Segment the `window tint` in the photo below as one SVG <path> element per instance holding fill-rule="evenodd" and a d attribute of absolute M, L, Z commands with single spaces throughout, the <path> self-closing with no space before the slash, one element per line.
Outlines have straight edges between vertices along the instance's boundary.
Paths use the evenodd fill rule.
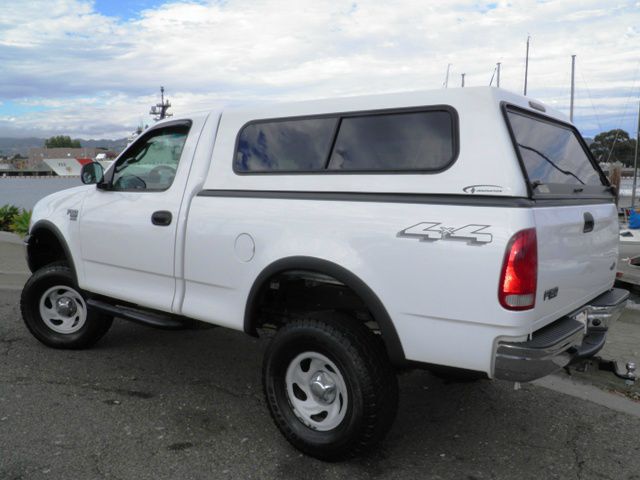
<path fill-rule="evenodd" d="M 180 125 L 160 129 L 151 133 L 151 135 L 135 143 L 124 155 L 115 166 L 111 185 L 113 190 L 129 190 L 162 191 L 168 189 L 172 184 L 188 132 L 189 127 L 185 125 Z"/>
<path fill-rule="evenodd" d="M 451 115 L 445 111 L 429 111 L 424 112 L 392 114 L 344 118 L 341 123 L 339 132 L 329 165 L 329 170 L 438 170 L 444 168 L 452 161 L 454 148 Z"/>
<path fill-rule="evenodd" d="M 337 118 L 324 118 L 320 119 L 306 119 L 286 121 L 251 123 L 241 131 L 234 167 L 236 171 L 245 172 L 284 171 L 311 171 L 324 169 L 329 153 L 335 129 Z"/>
<path fill-rule="evenodd" d="M 241 130 L 234 162 L 234 171 L 239 172 L 305 172 L 340 171 L 415 171 L 443 169 L 453 161 L 455 154 L 455 138 L 453 114 L 445 110 L 428 110 L 430 111 L 352 116 L 322 118 L 250 123 Z"/>
<path fill-rule="evenodd" d="M 553 184 L 602 185 L 600 176 L 582 147 L 574 131 L 567 127 L 528 116 L 512 111 L 508 111 L 508 117 L 529 179 L 532 183 Z"/>

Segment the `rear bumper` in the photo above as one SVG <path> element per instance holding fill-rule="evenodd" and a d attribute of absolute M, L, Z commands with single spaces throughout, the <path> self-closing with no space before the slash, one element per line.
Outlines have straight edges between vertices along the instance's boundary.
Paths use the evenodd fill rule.
<path fill-rule="evenodd" d="M 614 288 L 596 298 L 576 311 L 533 333 L 531 339 L 525 342 L 516 342 L 500 341 L 496 348 L 494 378 L 522 382 L 534 380 L 552 373 L 580 359 L 588 358 L 596 354 L 605 345 L 607 329 L 618 319 L 625 307 L 629 294 L 626 290 Z"/>

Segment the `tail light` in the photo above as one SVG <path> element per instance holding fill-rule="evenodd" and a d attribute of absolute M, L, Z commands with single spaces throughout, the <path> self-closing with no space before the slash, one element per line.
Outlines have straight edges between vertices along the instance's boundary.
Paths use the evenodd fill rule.
<path fill-rule="evenodd" d="M 535 227 L 517 232 L 509 242 L 506 250 L 501 273 L 498 296 L 501 305 L 505 308 L 511 310 L 525 310 L 533 308 L 535 304 L 537 277 L 537 240 Z"/>

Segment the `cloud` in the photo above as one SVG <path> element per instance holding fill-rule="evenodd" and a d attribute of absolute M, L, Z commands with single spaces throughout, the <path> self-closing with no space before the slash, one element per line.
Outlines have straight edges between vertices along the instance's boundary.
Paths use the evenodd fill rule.
<path fill-rule="evenodd" d="M 176 114 L 218 105 L 223 102 L 268 99 L 301 99 L 393 91 L 441 88 L 448 63 L 452 63 L 450 85 L 458 85 L 463 71 L 469 86 L 488 84 L 497 61 L 502 62 L 502 87 L 521 92 L 523 81 L 526 34 L 532 35 L 529 86 L 529 94 L 566 111 L 569 102 L 570 54 L 577 54 L 577 123 L 591 135 L 596 114 L 607 129 L 622 125 L 629 130 L 634 122 L 628 114 L 621 119 L 623 108 L 630 112 L 630 93 L 637 94 L 639 65 L 637 58 L 640 15 L 636 2 L 620 0 L 604 9 L 600 0 L 539 1 L 535 0 L 494 1 L 454 0 L 450 2 L 366 0 L 346 3 L 324 0 L 292 2 L 283 0 L 168 2 L 124 19 L 98 14 L 92 2 L 79 0 L 35 0 L 5 4 L 0 15 L 0 61 L 3 67 L 0 85 L 0 100 L 43 107 L 16 115 L 0 110 L 0 131 L 52 131 L 79 136 L 124 136 L 147 116 L 150 105 L 157 102 L 157 87 L 165 84 Z"/>

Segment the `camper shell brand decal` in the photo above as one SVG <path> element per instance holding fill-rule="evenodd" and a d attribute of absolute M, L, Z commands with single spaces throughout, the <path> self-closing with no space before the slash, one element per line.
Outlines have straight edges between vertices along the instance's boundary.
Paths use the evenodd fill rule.
<path fill-rule="evenodd" d="M 491 225 L 470 224 L 458 228 L 445 226 L 438 222 L 422 222 L 398 232 L 397 236 L 402 237 L 415 238 L 421 241 L 454 240 L 465 240 L 469 244 L 487 244 L 492 242 L 492 234 L 485 231 Z"/>
<path fill-rule="evenodd" d="M 471 185 L 463 188 L 462 190 L 466 193 L 470 194 L 481 193 L 503 193 L 503 187 L 496 185 Z"/>

